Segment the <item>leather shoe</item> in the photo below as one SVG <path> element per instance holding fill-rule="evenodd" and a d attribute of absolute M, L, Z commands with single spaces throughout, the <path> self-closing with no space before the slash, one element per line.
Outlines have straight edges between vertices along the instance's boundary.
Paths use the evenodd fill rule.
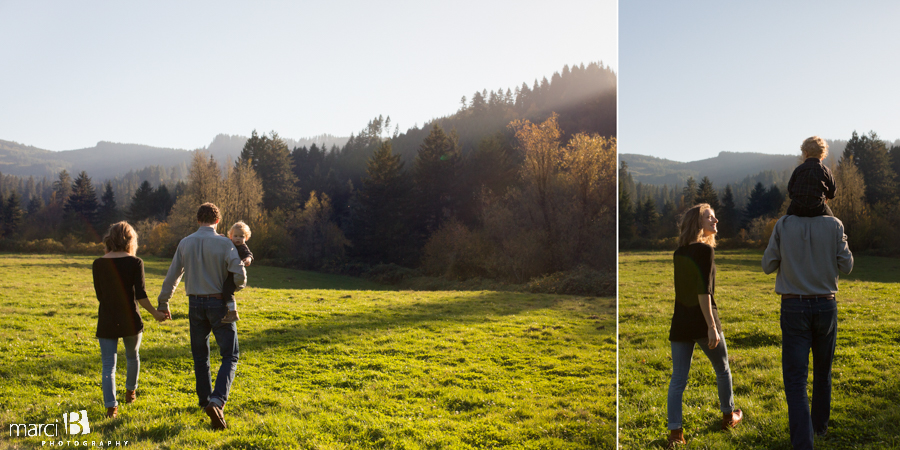
<path fill-rule="evenodd" d="M 676 429 L 674 430 L 670 430 L 670 434 L 668 440 L 667 449 L 675 449 L 676 445 L 683 444 L 687 444 L 683 433 L 683 429 Z"/>
<path fill-rule="evenodd" d="M 115 407 L 108 407 L 107 410 L 106 417 L 109 418 L 113 418 L 117 417 L 117 406 L 113 406 Z"/>
<path fill-rule="evenodd" d="M 136 397 L 136 391 L 134 390 L 126 390 L 125 397 L 125 402 L 128 403 L 132 403 L 135 401 Z"/>
<path fill-rule="evenodd" d="M 217 430 L 222 429 L 226 429 L 227 425 L 224 418 L 224 414 L 222 409 L 217 405 L 211 402 L 205 409 L 206 414 L 211 418 L 211 427 Z"/>
<path fill-rule="evenodd" d="M 731 428 L 735 428 L 743 419 L 743 414 L 741 410 L 737 409 L 732 412 L 723 414 L 722 429 L 727 430 Z"/>

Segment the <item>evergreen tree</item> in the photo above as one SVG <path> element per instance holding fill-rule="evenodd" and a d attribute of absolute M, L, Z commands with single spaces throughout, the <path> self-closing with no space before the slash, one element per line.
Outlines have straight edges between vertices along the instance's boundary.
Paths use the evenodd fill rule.
<path fill-rule="evenodd" d="M 137 222 L 152 218 L 154 217 L 155 213 L 154 194 L 154 190 L 149 181 L 145 180 L 135 192 L 131 200 L 128 210 L 128 219 L 133 222 Z"/>
<path fill-rule="evenodd" d="M 768 208 L 763 215 L 778 215 L 778 213 L 785 200 L 786 196 L 782 192 L 776 185 L 772 185 L 766 192 L 765 197 L 765 201 L 768 206 Z"/>
<path fill-rule="evenodd" d="M 718 218 L 720 222 L 718 226 L 719 234 L 722 238 L 730 238 L 736 236 L 740 225 L 739 211 L 735 204 L 733 192 L 730 183 L 725 188 L 720 206 L 716 211 Z"/>
<path fill-rule="evenodd" d="M 702 203 L 708 203 L 714 211 L 718 212 L 719 206 L 718 194 L 714 188 L 712 183 L 707 176 L 703 176 L 699 185 L 697 196 L 695 201 L 697 204 Z"/>
<path fill-rule="evenodd" d="M 384 141 L 370 158 L 367 169 L 367 177 L 358 193 L 356 211 L 352 220 L 354 249 L 355 253 L 364 259 L 375 262 L 409 263 L 407 225 L 410 184 L 407 177 L 402 170 L 404 164 L 400 159 L 400 155 L 393 154 L 390 141 Z"/>
<path fill-rule="evenodd" d="M 682 194 L 682 198 L 681 211 L 684 211 L 690 208 L 697 203 L 697 184 L 695 180 L 692 176 L 689 176 L 683 189 Z"/>
<path fill-rule="evenodd" d="M 639 233 L 642 238 L 651 239 L 655 238 L 657 236 L 659 224 L 659 214 L 652 196 L 648 196 L 644 201 L 639 204 L 636 215 L 638 217 L 636 221 Z"/>
<path fill-rule="evenodd" d="M 618 224 L 619 226 L 619 238 L 620 242 L 632 239 L 634 235 L 633 230 L 635 219 L 633 203 L 630 198 L 630 193 L 625 181 L 630 179 L 630 175 L 627 170 L 627 163 L 622 161 L 618 176 L 619 184 Z"/>
<path fill-rule="evenodd" d="M 743 215 L 744 219 L 742 226 L 744 228 L 748 228 L 750 222 L 754 219 L 762 216 L 766 214 L 770 211 L 769 199 L 766 194 L 767 193 L 765 188 L 761 182 L 757 182 L 750 194 L 748 198 L 747 204 Z"/>
<path fill-rule="evenodd" d="M 897 174 L 892 167 L 892 162 L 885 142 L 879 139 L 878 135 L 873 130 L 867 135 L 860 136 L 854 131 L 851 139 L 845 147 L 844 157 L 853 156 L 852 160 L 863 176 L 866 187 L 866 200 L 871 206 L 881 202 L 893 202 L 897 193 Z"/>
<path fill-rule="evenodd" d="M 13 190 L 5 203 L 2 213 L 3 218 L 2 225 L 3 237 L 10 237 L 18 232 L 23 221 L 24 213 L 21 207 L 21 200 L 17 191 Z M 2 198 L 0 198 L 0 203 L 2 203 Z"/>
<path fill-rule="evenodd" d="M 151 219 L 161 222 L 165 222 L 174 204 L 174 199 L 170 194 L 167 186 L 163 184 L 159 186 L 152 192 L 150 200 L 152 209 Z"/>
<path fill-rule="evenodd" d="M 40 211 L 44 206 L 43 198 L 39 194 L 32 196 L 27 206 L 27 212 L 30 217 Z"/>
<path fill-rule="evenodd" d="M 98 209 L 98 231 L 104 233 L 112 223 L 118 222 L 120 218 L 111 182 L 107 181 L 104 191 L 101 197 L 101 203 Z"/>
<path fill-rule="evenodd" d="M 439 125 L 434 124 L 431 131 L 422 144 L 416 158 L 413 173 L 417 219 L 417 232 L 423 243 L 427 236 L 437 230 L 445 219 L 454 216 L 458 208 L 461 190 L 459 183 L 461 179 L 460 166 L 461 160 L 455 137 L 445 133 Z"/>
<path fill-rule="evenodd" d="M 273 131 L 270 137 L 265 136 L 259 137 L 255 130 L 243 148 L 239 162 L 249 161 L 262 182 L 264 192 L 263 203 L 266 210 L 273 211 L 278 207 L 289 212 L 297 208 L 296 177 L 292 164 L 291 152 L 284 141 Z"/>
<path fill-rule="evenodd" d="M 58 173 L 58 180 L 53 183 L 53 199 L 61 205 L 65 205 L 72 191 L 72 181 L 70 175 L 65 169 Z"/>
<path fill-rule="evenodd" d="M 64 230 L 74 234 L 78 237 L 95 241 L 100 237 L 96 231 L 98 203 L 96 193 L 91 180 L 85 171 L 81 171 L 72 185 L 72 189 L 64 208 L 65 213 Z"/>

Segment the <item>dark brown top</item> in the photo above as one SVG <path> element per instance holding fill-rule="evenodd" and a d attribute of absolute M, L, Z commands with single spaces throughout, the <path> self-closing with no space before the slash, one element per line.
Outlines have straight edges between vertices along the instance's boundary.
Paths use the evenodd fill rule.
<path fill-rule="evenodd" d="M 706 244 L 698 242 L 678 248 L 674 253 L 674 277 L 676 298 L 670 331 L 670 341 L 689 341 L 706 338 L 708 328 L 699 303 L 698 295 L 707 294 L 711 295 L 711 313 L 718 330 L 722 331 L 714 295 L 716 270 L 714 249 Z"/>
<path fill-rule="evenodd" d="M 142 332 L 143 328 L 142 320 L 135 300 L 146 298 L 143 261 L 139 258 L 132 256 L 115 258 L 99 258 L 94 261 L 92 269 L 95 291 L 99 304 L 96 337 L 101 338 L 115 338 L 135 335 Z"/>

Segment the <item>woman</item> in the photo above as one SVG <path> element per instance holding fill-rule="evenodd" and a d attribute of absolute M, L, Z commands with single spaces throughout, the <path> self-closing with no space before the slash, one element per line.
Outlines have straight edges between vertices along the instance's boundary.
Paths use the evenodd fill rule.
<path fill-rule="evenodd" d="M 137 248 L 137 234 L 131 225 L 124 221 L 112 224 L 103 240 L 106 254 L 93 262 L 93 277 L 95 290 L 99 305 L 96 336 L 100 344 L 102 364 L 102 390 L 108 417 L 116 417 L 118 411 L 115 390 L 115 377 L 118 339 L 122 338 L 125 349 L 127 364 L 125 402 L 130 403 L 135 401 L 140 361 L 138 352 L 142 338 L 143 324 L 137 306 L 137 301 L 159 321 L 163 321 L 167 316 L 152 307 L 145 291 L 144 272 L 143 261 L 135 256 Z"/>
<path fill-rule="evenodd" d="M 674 255 L 674 274 L 676 298 L 669 336 L 672 350 L 673 372 L 668 393 L 668 409 L 669 448 L 685 443 L 682 425 L 682 395 L 686 387 L 695 343 L 699 345 L 711 362 L 716 373 L 720 406 L 723 416 L 722 429 L 737 427 L 743 417 L 742 411 L 734 409 L 731 374 L 728 362 L 727 349 L 714 297 L 716 268 L 714 258 L 715 236 L 717 232 L 717 219 L 709 204 L 694 205 L 684 215 L 679 225 L 680 229 L 679 246 Z"/>

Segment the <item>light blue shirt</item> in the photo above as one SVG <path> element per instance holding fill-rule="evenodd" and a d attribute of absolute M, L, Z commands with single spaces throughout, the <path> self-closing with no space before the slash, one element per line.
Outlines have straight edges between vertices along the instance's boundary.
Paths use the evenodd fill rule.
<path fill-rule="evenodd" d="M 777 221 L 762 260 L 762 267 L 765 273 L 769 274 L 777 270 L 775 290 L 778 294 L 813 295 L 823 295 L 832 294 L 838 291 L 839 272 L 849 274 L 853 266 L 853 258 L 848 245 L 842 222 L 835 217 L 827 216 L 805 217 L 786 215 Z"/>

